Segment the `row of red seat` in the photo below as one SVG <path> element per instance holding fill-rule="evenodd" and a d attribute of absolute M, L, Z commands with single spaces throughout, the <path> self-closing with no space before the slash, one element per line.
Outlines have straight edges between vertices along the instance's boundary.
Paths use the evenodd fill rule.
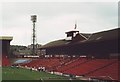
<path fill-rule="evenodd" d="M 67 67 L 67 71 L 65 66 L 62 68 L 61 66 L 62 71 L 63 69 L 64 67 L 64 72 L 63 70 L 62 73 L 75 75 L 82 76 L 90 76 L 88 77 L 94 76 L 98 76 L 96 77 L 100 76 L 98 77 L 105 76 L 109 77 L 109 80 L 113 79 L 114 80 L 118 80 L 118 62 L 117 61 L 119 60 L 111 59 L 95 59 L 93 60 L 87 60 L 85 63 L 85 59 L 83 62 L 83 60 L 79 61 L 81 60 L 76 61 L 76 63 L 75 62 L 68 65 L 70 66 L 67 66 L 71 68 L 68 69 Z M 77 65 L 75 64 L 77 63 Z M 72 65 L 72 69 L 71 67 Z"/>
<path fill-rule="evenodd" d="M 78 59 L 74 59 L 69 63 L 67 64 L 62 66 L 62 67 L 57 68 L 58 73 L 59 72 L 63 72 L 78 65 L 87 61 L 88 60 L 84 59 L 76 58 Z"/>
<path fill-rule="evenodd" d="M 118 78 L 118 63 L 120 63 L 120 61 L 117 61 L 113 63 L 98 70 L 90 73 L 85 76 L 92 77 L 104 77 L 105 76 L 109 78 L 110 79 L 114 80 L 118 80 L 119 79 L 120 81 L 119 77 L 120 78 L 119 76 Z"/>
<path fill-rule="evenodd" d="M 5 55 L 2 55 L 2 66 L 10 66 L 10 62 L 9 58 Z"/>
<path fill-rule="evenodd" d="M 51 58 L 47 59 L 49 58 L 45 58 L 41 59 L 34 59 L 30 62 L 28 63 L 22 64 L 22 66 L 33 67 L 37 68 L 40 67 L 45 67 L 47 69 L 52 69 L 54 67 L 59 66 L 67 62 L 68 61 L 70 60 L 68 59 L 64 59 L 52 58 L 54 59 Z"/>
<path fill-rule="evenodd" d="M 90 77 L 94 76 L 98 77 L 105 76 L 110 78 L 111 79 L 117 79 L 118 81 L 118 69 L 117 65 L 118 67 L 117 61 L 119 60 L 113 59 L 94 59 L 78 58 L 74 58 L 72 59 L 68 58 L 64 59 L 54 58 L 45 58 L 41 59 L 34 59 L 30 62 L 22 65 L 22 66 L 33 67 L 37 67 L 35 68 L 41 67 L 41 66 L 46 68 L 47 70 L 52 71 L 60 72 L 62 73 L 75 75 L 82 76 Z"/>
<path fill-rule="evenodd" d="M 106 65 L 111 62 L 113 62 L 111 60 L 101 59 L 93 59 L 95 60 L 90 60 L 87 62 L 83 64 L 81 64 L 71 69 L 69 69 L 63 73 L 67 73 L 75 75 L 83 75 L 91 71 L 93 71 L 101 67 Z"/>

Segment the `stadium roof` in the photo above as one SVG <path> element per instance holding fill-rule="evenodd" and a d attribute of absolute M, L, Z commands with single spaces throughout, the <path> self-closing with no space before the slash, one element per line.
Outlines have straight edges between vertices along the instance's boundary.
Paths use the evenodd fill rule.
<path fill-rule="evenodd" d="M 108 41 L 112 40 L 116 40 L 120 37 L 117 36 L 120 34 L 118 34 L 120 30 L 119 28 L 115 29 L 104 31 L 91 34 L 89 38 L 88 39 L 88 40 L 83 41 L 79 41 L 74 44 L 82 44 L 85 43 L 83 44 L 90 43 L 103 41 L 107 41 L 110 40 Z"/>
<path fill-rule="evenodd" d="M 116 29 L 114 29 L 105 31 L 99 32 L 92 34 L 88 34 L 80 33 L 81 36 L 81 34 L 89 39 L 86 39 L 88 40 L 73 42 L 76 44 L 80 44 L 90 42 L 95 42 L 109 40 L 118 39 L 118 33 L 120 32 L 118 32 L 120 29 L 118 28 Z M 63 39 L 59 40 L 54 41 L 42 46 L 41 48 L 55 47 L 59 46 L 63 46 L 71 44 L 73 44 L 72 41 L 67 40 Z"/>
<path fill-rule="evenodd" d="M 80 33 L 87 38 L 88 38 L 93 34 L 84 33 Z"/>
<path fill-rule="evenodd" d="M 92 40 L 96 41 L 107 40 L 117 39 L 118 38 L 118 34 L 120 30 L 119 27 L 118 29 L 114 29 L 100 32 L 92 34 L 88 41 L 94 41 Z"/>
<path fill-rule="evenodd" d="M 14 38 L 11 36 L 0 36 L 0 40 L 12 40 Z"/>
<path fill-rule="evenodd" d="M 61 39 L 59 40 L 53 41 L 46 44 L 41 47 L 42 48 L 44 48 L 53 47 L 66 45 L 72 43 L 72 41 L 70 40 Z M 86 33 L 87 34 L 81 33 L 83 34 L 79 34 L 87 38 L 92 34 L 88 34 Z"/>
<path fill-rule="evenodd" d="M 53 41 L 49 43 L 48 43 L 45 45 L 40 48 L 42 48 L 53 47 L 54 45 L 54 47 L 62 45 L 66 45 L 66 44 L 70 43 L 70 40 L 61 39 L 59 40 Z"/>

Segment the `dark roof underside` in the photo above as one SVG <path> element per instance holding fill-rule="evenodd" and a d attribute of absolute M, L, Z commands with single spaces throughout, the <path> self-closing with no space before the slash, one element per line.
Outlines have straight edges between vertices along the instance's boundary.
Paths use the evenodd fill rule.
<path fill-rule="evenodd" d="M 118 34 L 120 30 L 119 28 L 117 29 L 116 29 L 105 31 L 92 34 L 90 38 L 89 37 L 89 41 L 93 40 L 91 41 L 95 40 L 93 41 L 97 40 L 99 41 L 100 40 L 108 40 L 117 39 L 118 38 Z"/>
<path fill-rule="evenodd" d="M 118 33 L 120 32 L 118 32 L 120 29 L 118 28 L 119 29 L 114 29 L 106 31 L 104 31 L 92 34 L 88 34 L 84 33 L 86 34 L 82 33 L 80 34 L 84 35 L 84 36 L 89 39 L 86 40 L 81 42 L 81 41 L 76 42 L 77 44 L 80 43 L 80 44 L 83 43 L 91 42 L 95 42 L 98 41 L 96 42 L 102 41 L 116 39 L 118 39 Z M 42 46 L 41 48 L 55 47 L 59 46 L 63 46 L 67 45 L 72 44 L 72 41 L 63 39 L 59 40 L 53 41 L 47 44 Z M 75 43 L 75 42 L 74 41 L 74 43 Z"/>
<path fill-rule="evenodd" d="M 50 42 L 40 48 L 54 47 L 62 45 L 65 45 L 71 42 L 69 40 L 61 39 L 62 40 L 58 40 Z"/>

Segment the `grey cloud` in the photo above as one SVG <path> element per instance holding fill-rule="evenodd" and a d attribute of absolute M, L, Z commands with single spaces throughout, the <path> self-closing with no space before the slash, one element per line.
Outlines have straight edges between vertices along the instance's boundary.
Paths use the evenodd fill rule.
<path fill-rule="evenodd" d="M 52 40 L 58 39 L 61 38 L 65 38 L 65 36 L 64 32 L 67 30 L 73 29 L 74 27 L 75 20 L 77 20 L 78 28 L 80 31 L 81 32 L 95 32 L 107 29 L 115 28 L 113 27 L 117 26 L 117 16 L 118 18 L 117 11 L 117 3 L 101 2 L 103 3 L 95 2 L 7 2 L 2 4 L 2 18 L 3 34 L 12 35 L 13 35 L 14 39 L 12 42 L 12 44 L 20 44 L 27 45 L 31 42 L 32 28 L 32 23 L 30 20 L 30 15 L 35 14 L 38 16 L 37 23 L 36 23 L 38 43 L 40 43 L 44 44 Z M 24 38 L 26 38 L 27 39 L 23 41 Z M 22 40 L 21 42 L 19 41 Z"/>

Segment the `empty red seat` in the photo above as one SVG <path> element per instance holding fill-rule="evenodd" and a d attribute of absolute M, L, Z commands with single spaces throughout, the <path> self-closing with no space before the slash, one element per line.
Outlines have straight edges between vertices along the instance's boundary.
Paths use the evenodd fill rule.
<path fill-rule="evenodd" d="M 2 55 L 2 66 L 10 66 L 10 61 L 6 55 Z"/>

